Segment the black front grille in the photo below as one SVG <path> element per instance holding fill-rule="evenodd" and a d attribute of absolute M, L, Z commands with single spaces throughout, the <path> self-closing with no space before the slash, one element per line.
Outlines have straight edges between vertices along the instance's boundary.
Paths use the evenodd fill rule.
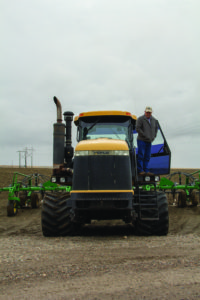
<path fill-rule="evenodd" d="M 117 208 L 124 208 L 128 207 L 129 202 L 126 200 L 122 200 L 118 201 L 114 201 L 114 206 Z"/>
<path fill-rule="evenodd" d="M 73 190 L 132 190 L 132 179 L 130 157 L 128 156 L 115 156 L 97 155 L 95 156 L 76 156 L 74 159 L 73 186 Z"/>
<path fill-rule="evenodd" d="M 76 207 L 79 208 L 89 208 L 90 207 L 90 203 L 92 203 L 88 200 L 85 200 L 81 201 L 77 200 L 79 201 L 76 201 Z"/>
<path fill-rule="evenodd" d="M 76 203 L 76 207 L 81 209 L 86 208 L 119 208 L 117 209 L 124 208 L 128 208 L 129 204 L 129 201 L 127 200 L 93 200 L 95 201 L 87 200 L 77 200 Z"/>

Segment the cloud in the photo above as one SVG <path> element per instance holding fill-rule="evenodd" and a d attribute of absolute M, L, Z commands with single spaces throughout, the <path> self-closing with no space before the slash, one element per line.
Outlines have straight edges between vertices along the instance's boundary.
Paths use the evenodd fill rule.
<path fill-rule="evenodd" d="M 200 63 L 199 59 L 200 41 L 199 1 L 173 0 L 168 1 L 152 0 L 139 0 L 111 1 L 99 0 L 95 1 L 87 0 L 68 1 L 38 0 L 31 2 L 23 0 L 16 1 L 12 0 L 8 2 L 3 0 L 1 6 L 2 37 L 1 56 L 0 99 L 0 119 L 1 159 L 0 164 L 13 160 L 18 161 L 17 151 L 32 144 L 38 154 L 38 164 L 52 164 L 52 142 L 52 132 L 53 124 L 56 120 L 56 109 L 52 99 L 54 95 L 60 99 L 64 111 L 69 110 L 77 114 L 83 111 L 112 109 L 127 110 L 138 116 L 142 114 L 146 105 L 151 105 L 173 150 L 172 154 L 174 166 L 184 167 L 186 163 L 185 156 L 189 153 L 191 146 L 187 143 L 190 138 L 194 139 L 195 149 L 188 159 L 190 167 L 200 167 L 198 155 L 200 149 L 199 128 L 199 115 L 200 106 L 199 101 Z M 184 146 L 182 151 L 178 151 L 174 144 L 180 140 Z M 40 158 L 39 152 L 44 153 Z"/>

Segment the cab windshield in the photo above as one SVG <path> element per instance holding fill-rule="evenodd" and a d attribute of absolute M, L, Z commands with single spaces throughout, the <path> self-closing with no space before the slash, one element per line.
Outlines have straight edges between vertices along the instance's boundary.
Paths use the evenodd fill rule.
<path fill-rule="evenodd" d="M 103 138 L 116 139 L 123 140 L 128 142 L 129 140 L 130 125 L 130 121 L 129 120 L 124 122 L 105 122 L 107 121 L 100 119 L 98 119 L 93 122 L 88 122 L 80 121 L 79 128 L 79 140 L 85 140 Z"/>

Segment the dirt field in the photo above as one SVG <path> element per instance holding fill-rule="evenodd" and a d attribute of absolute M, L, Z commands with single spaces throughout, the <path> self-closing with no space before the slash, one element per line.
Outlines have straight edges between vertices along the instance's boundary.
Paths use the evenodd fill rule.
<path fill-rule="evenodd" d="M 200 299 L 200 207 L 180 209 L 175 206 L 169 206 L 170 227 L 168 237 L 138 237 L 133 235 L 130 226 L 124 225 L 120 222 L 99 222 L 83 228 L 82 236 L 59 238 L 43 238 L 40 221 L 41 208 L 34 210 L 29 208 L 18 211 L 17 216 L 8 218 L 6 214 L 7 193 L 3 191 L 0 195 L 0 299 Z M 13 172 L 18 171 L 28 174 L 38 173 L 51 176 L 51 169 L 16 169 L 0 168 L 0 187 L 8 186 L 12 180 Z M 196 170 L 180 170 L 190 173 Z"/>

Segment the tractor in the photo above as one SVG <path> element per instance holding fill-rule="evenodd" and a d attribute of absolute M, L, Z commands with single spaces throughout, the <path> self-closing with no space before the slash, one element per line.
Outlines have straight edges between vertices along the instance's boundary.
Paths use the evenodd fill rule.
<path fill-rule="evenodd" d="M 122 220 L 132 226 L 134 235 L 167 235 L 169 222 L 167 197 L 163 191 L 157 191 L 156 186 L 160 179 L 160 175 L 170 173 L 171 152 L 159 123 L 157 136 L 152 145 L 150 168 L 151 176 L 147 175 L 139 176 L 137 170 L 137 144 L 136 139 L 137 133 L 135 129 L 137 117 L 126 111 L 96 111 L 84 112 L 75 117 L 71 111 L 64 112 L 64 124 L 62 120 L 62 107 L 60 101 L 54 96 L 54 101 L 57 108 L 57 121 L 54 125 L 53 142 L 53 170 L 50 182 L 57 187 L 54 191 L 46 192 L 43 199 L 41 219 L 43 235 L 47 237 L 52 236 L 62 236 L 79 234 L 81 226 L 89 224 L 94 220 Z M 77 143 L 74 150 L 72 146 L 72 120 L 77 128 Z M 58 188 L 64 185 L 66 190 Z"/>

